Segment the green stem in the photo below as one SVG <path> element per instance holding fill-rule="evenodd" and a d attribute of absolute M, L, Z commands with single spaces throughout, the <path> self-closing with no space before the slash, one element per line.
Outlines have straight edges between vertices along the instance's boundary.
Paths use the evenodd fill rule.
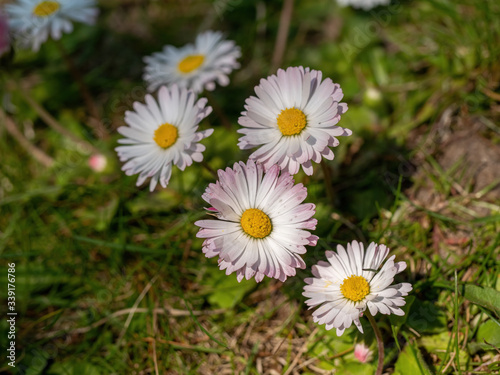
<path fill-rule="evenodd" d="M 376 375 L 382 375 L 384 359 L 384 345 L 381 333 L 373 317 L 368 310 L 367 311 L 366 309 L 365 314 L 373 328 L 377 340 L 378 352 L 378 363 L 376 373 Z"/>
<path fill-rule="evenodd" d="M 208 104 L 212 107 L 214 112 L 221 122 L 222 125 L 228 130 L 232 130 L 232 126 L 231 123 L 218 103 L 218 102 L 215 97 L 212 93 L 206 90 L 205 89 L 204 94 L 208 100 Z"/>
<path fill-rule="evenodd" d="M 218 180 L 218 175 L 216 171 L 204 160 L 199 163 Z"/>
<path fill-rule="evenodd" d="M 330 168 L 326 163 L 324 159 L 322 159 L 320 164 L 323 172 L 324 177 L 324 181 L 326 189 L 327 197 L 333 207 L 334 205 L 334 194 L 331 182 L 331 172 Z"/>

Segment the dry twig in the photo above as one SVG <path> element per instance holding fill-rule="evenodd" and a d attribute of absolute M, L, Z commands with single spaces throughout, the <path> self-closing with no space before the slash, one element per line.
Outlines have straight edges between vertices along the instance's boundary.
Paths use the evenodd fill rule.
<path fill-rule="evenodd" d="M 4 125 L 6 129 L 13 138 L 17 140 L 22 147 L 33 157 L 39 162 L 47 168 L 53 166 L 54 160 L 40 149 L 32 144 L 19 130 L 13 120 L 0 108 L 0 120 Z"/>
<path fill-rule="evenodd" d="M 281 65 L 286 47 L 290 24 L 292 16 L 293 10 L 293 0 L 284 0 L 283 7 L 281 12 L 278 32 L 271 64 L 272 69 L 273 73 Z"/>

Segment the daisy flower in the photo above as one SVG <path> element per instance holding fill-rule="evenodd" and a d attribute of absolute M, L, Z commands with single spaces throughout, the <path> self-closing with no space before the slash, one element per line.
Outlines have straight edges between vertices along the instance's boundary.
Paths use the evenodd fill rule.
<path fill-rule="evenodd" d="M 296 272 L 295 268 L 305 268 L 305 264 L 300 255 L 306 252 L 305 245 L 316 245 L 318 237 L 310 234 L 307 230 L 314 230 L 318 220 L 312 218 L 315 212 L 315 205 L 310 203 L 302 204 L 307 195 L 307 189 L 301 184 L 294 185 L 294 181 L 290 173 L 282 172 L 276 164 L 265 173 L 263 166 L 250 160 L 246 164 L 242 162 L 234 164 L 233 169 L 219 170 L 219 181 L 209 185 L 202 197 L 213 207 L 207 209 L 214 214 L 218 220 L 201 220 L 194 223 L 201 228 L 196 237 L 204 238 L 203 251 L 208 258 L 219 256 L 219 265 L 221 270 L 225 269 L 227 275 L 236 272 L 238 281 L 254 277 L 258 283 L 266 276 L 284 281 L 289 276 L 294 276 Z"/>
<path fill-rule="evenodd" d="M 321 261 L 311 269 L 315 278 L 305 278 L 306 285 L 303 294 L 307 298 L 306 303 L 311 308 L 321 305 L 318 309 L 313 312 L 313 320 L 319 324 L 325 324 L 327 330 L 335 328 L 338 336 L 342 335 L 344 331 L 354 323 L 363 334 L 363 329 L 359 319 L 367 308 L 373 316 L 378 313 L 387 314 L 404 315 L 404 311 L 398 307 L 405 305 L 404 297 L 412 290 L 411 284 L 405 283 L 390 285 L 393 281 L 395 275 L 403 271 L 407 267 L 405 262 L 394 263 L 394 255 L 387 260 L 380 270 L 378 270 L 389 253 L 389 249 L 384 245 L 378 245 L 372 242 L 365 251 L 362 243 L 354 241 L 347 245 L 347 251 L 341 246 L 337 245 L 337 253 L 330 251 L 325 252 L 328 262 Z"/>
<path fill-rule="evenodd" d="M 354 8 L 358 8 L 367 11 L 380 5 L 388 5 L 390 2 L 390 0 L 337 0 L 339 5 L 344 6 L 351 6 Z"/>
<path fill-rule="evenodd" d="M 162 85 L 176 84 L 181 87 L 185 87 L 199 93 L 205 89 L 210 91 L 215 89 L 215 82 L 222 86 L 228 85 L 229 81 L 228 75 L 240 66 L 236 60 L 241 56 L 240 47 L 236 46 L 234 41 L 224 40 L 221 32 L 207 31 L 198 35 L 194 45 L 189 44 L 179 48 L 170 45 L 164 46 L 163 51 L 144 58 L 146 65 L 143 77 L 148 84 L 148 90 L 153 91 Z"/>
<path fill-rule="evenodd" d="M 49 1 L 31 0 L 18 0 L 16 3 L 5 6 L 9 19 L 9 25 L 13 32 L 26 43 L 32 44 L 32 49 L 35 51 L 39 50 L 41 44 L 47 40 L 49 35 L 55 40 L 60 39 L 63 32 L 70 33 L 73 29 L 72 21 L 80 22 L 88 24 L 94 24 L 98 13 L 94 0 L 53 0 Z"/>
<path fill-rule="evenodd" d="M 199 122 L 211 113 L 212 108 L 206 105 L 208 99 L 202 98 L 196 101 L 196 94 L 190 90 L 173 85 L 169 90 L 165 87 L 160 88 L 158 95 L 158 102 L 149 94 L 145 96 L 146 105 L 136 102 L 133 105 L 135 111 L 126 111 L 125 116 L 125 121 L 129 126 L 118 127 L 118 132 L 126 137 L 117 141 L 125 145 L 116 148 L 120 160 L 126 162 L 122 168 L 128 176 L 139 173 L 137 186 L 142 185 L 147 178 L 151 176 L 150 189 L 152 192 L 159 181 L 162 187 L 166 187 L 171 176 L 173 163 L 182 171 L 194 161 L 199 162 L 203 160 L 202 152 L 206 149 L 199 141 L 213 134 L 213 129 L 197 131 Z"/>
<path fill-rule="evenodd" d="M 307 176 L 313 173 L 312 161 L 319 163 L 323 157 L 331 161 L 335 157 L 330 147 L 338 146 L 337 136 L 349 136 L 353 132 L 337 125 L 343 113 L 347 112 L 347 105 L 339 102 L 343 96 L 343 92 L 338 84 L 334 84 L 330 78 L 322 79 L 322 72 L 301 67 L 289 67 L 286 71 L 281 69 L 274 75 L 260 81 L 260 85 L 255 87 L 256 97 L 252 96 L 246 100 L 245 110 L 237 122 L 244 128 L 237 131 L 245 135 L 239 139 L 238 146 L 242 149 L 248 149 L 260 146 L 256 151 L 251 154 L 249 158 L 263 163 L 266 169 L 270 168 L 273 164 L 278 164 L 284 171 L 288 171 L 291 175 L 297 174 L 301 165 Z"/>

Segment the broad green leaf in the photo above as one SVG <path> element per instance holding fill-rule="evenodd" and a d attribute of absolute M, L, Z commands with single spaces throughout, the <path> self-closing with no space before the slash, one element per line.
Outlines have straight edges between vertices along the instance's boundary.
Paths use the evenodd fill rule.
<path fill-rule="evenodd" d="M 215 278 L 210 281 L 214 289 L 208 298 L 208 302 L 213 305 L 223 308 L 232 308 L 242 300 L 246 293 L 255 287 L 255 282 L 252 280 L 247 280 L 243 279 L 240 283 L 237 280 L 235 275 L 226 276 L 224 273 L 219 271 L 220 277 L 215 276 Z"/>
<path fill-rule="evenodd" d="M 438 357 L 442 361 L 450 358 L 446 350 L 450 350 L 453 352 L 455 348 L 454 344 L 450 349 L 450 340 L 452 340 L 452 336 L 450 332 L 444 332 L 434 335 L 426 335 L 421 337 L 418 341 L 419 345 L 424 348 L 428 353 L 432 353 Z M 469 354 L 463 350 L 459 350 L 459 362 L 464 365 L 469 359 Z"/>
<path fill-rule="evenodd" d="M 370 363 L 350 362 L 342 365 L 336 368 L 336 373 L 346 375 L 371 375 L 375 373 L 376 369 L 376 365 Z"/>
<path fill-rule="evenodd" d="M 396 344 L 399 350 L 401 350 L 397 336 L 403 324 L 405 324 L 408 318 L 409 313 L 411 306 L 415 300 L 415 296 L 407 296 L 405 300 L 406 304 L 401 307 L 404 312 L 404 316 L 390 315 L 390 320 L 392 333 Z"/>
<path fill-rule="evenodd" d="M 464 284 L 461 289 L 461 294 L 467 299 L 472 302 L 490 310 L 500 317 L 500 293 L 494 289 L 489 287 L 480 287 L 475 285 L 469 284 Z"/>
<path fill-rule="evenodd" d="M 427 301 L 416 299 L 411 308 L 407 320 L 407 324 L 420 333 L 439 333 L 447 330 L 447 320 L 442 310 L 436 307 L 434 303 Z"/>
<path fill-rule="evenodd" d="M 47 375 L 101 375 L 103 372 L 97 367 L 90 363 L 86 362 L 67 362 L 63 363 L 57 363 L 53 365 L 47 373 Z"/>
<path fill-rule="evenodd" d="M 406 304 L 400 308 L 404 311 L 404 316 L 390 315 L 390 322 L 391 324 L 399 329 L 403 324 L 405 324 L 408 318 L 409 312 L 413 303 L 415 300 L 415 296 L 411 295 L 405 298 Z"/>
<path fill-rule="evenodd" d="M 320 336 L 316 336 L 322 338 L 319 340 L 314 340 L 309 350 L 316 356 L 322 356 L 329 357 L 334 355 L 345 351 L 351 349 L 353 346 L 352 340 L 348 343 L 342 341 L 342 339 L 338 337 L 326 336 Z"/>
<path fill-rule="evenodd" d="M 475 353 L 480 350 L 494 350 L 494 347 L 500 347 L 500 327 L 494 320 L 489 320 L 482 324 L 481 324 L 477 332 L 475 342 L 471 342 L 469 345 L 469 348 L 472 353 Z"/>
<path fill-rule="evenodd" d="M 404 349 L 399 356 L 397 361 L 395 367 L 394 375 L 430 375 L 432 374 L 420 351 L 418 347 L 415 343 L 411 343 L 406 345 Z"/>

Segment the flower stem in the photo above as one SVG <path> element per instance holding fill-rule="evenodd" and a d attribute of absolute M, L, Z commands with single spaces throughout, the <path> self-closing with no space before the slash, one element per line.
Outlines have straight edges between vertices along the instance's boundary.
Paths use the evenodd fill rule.
<path fill-rule="evenodd" d="M 324 181 L 326 189 L 327 197 L 331 204 L 334 205 L 334 194 L 331 182 L 331 172 L 330 168 L 326 163 L 324 159 L 322 159 L 320 164 L 323 172 L 324 177 Z"/>
<path fill-rule="evenodd" d="M 376 375 L 382 375 L 384 360 L 384 345 L 381 333 L 373 317 L 368 310 L 367 311 L 366 309 L 365 314 L 369 321 L 374 331 L 377 340 L 378 354 L 378 362 L 377 366 Z"/>
<path fill-rule="evenodd" d="M 205 89 L 204 94 L 207 97 L 209 105 L 213 108 L 214 112 L 217 116 L 221 122 L 222 125 L 228 130 L 232 130 L 232 126 L 231 123 L 218 103 L 214 95 L 210 92 L 206 90 Z"/>
<path fill-rule="evenodd" d="M 3 111 L 0 107 L 0 124 L 3 124 L 11 136 L 18 141 L 21 146 L 26 150 L 28 154 L 35 158 L 39 163 L 48 168 L 54 164 L 54 160 L 40 149 L 33 145 L 22 133 L 17 127 L 13 120 L 3 112 Z"/>
<path fill-rule="evenodd" d="M 271 62 L 272 69 L 270 70 L 273 72 L 281 66 L 286 48 L 286 45 L 289 32 L 289 29 L 293 11 L 293 0 L 285 0 L 283 3 L 283 7 L 281 12 L 278 32 Z"/>
<path fill-rule="evenodd" d="M 216 171 L 211 167 L 208 164 L 204 159 L 201 163 L 201 165 L 217 179 L 218 177 L 218 175 Z"/>

